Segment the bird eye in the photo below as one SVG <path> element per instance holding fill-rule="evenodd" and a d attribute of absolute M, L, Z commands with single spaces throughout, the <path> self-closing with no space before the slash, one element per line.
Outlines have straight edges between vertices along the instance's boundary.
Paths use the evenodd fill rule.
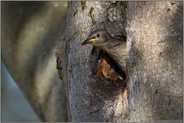
<path fill-rule="evenodd" d="M 100 34 L 98 34 L 95 36 L 99 38 L 100 36 Z"/>

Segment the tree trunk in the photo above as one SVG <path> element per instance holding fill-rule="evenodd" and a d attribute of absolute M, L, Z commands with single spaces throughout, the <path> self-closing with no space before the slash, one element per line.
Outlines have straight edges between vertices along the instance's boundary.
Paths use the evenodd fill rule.
<path fill-rule="evenodd" d="M 64 89 L 58 74 L 56 67 L 55 48 L 58 41 L 58 34 L 63 28 L 63 24 L 65 19 L 66 3 L 62 2 L 10 2 L 4 1 L 1 2 L 2 8 L 2 13 L 1 17 L 2 21 L 2 59 L 14 79 L 23 93 L 26 98 L 32 106 L 40 118 L 44 121 L 67 121 L 66 108 L 65 100 Z"/>
<path fill-rule="evenodd" d="M 99 121 L 108 121 L 119 122 L 130 121 L 134 122 L 143 121 L 181 121 L 183 109 L 182 102 L 183 98 L 182 93 L 182 56 L 183 50 L 182 45 L 183 35 L 183 3 L 181 2 L 69 2 L 67 18 L 67 26 L 57 47 L 56 54 L 59 73 L 66 90 L 68 117 L 70 121 Z M 127 63 L 126 80 L 122 79 L 121 72 L 119 72 L 115 69 L 116 65 L 109 57 L 98 48 L 90 46 L 81 46 L 81 44 L 87 37 L 91 30 L 99 29 L 100 28 L 104 28 L 108 30 L 111 35 L 126 35 L 127 39 L 127 52 L 128 56 Z"/>
<path fill-rule="evenodd" d="M 183 112 L 182 99 L 183 101 L 182 88 L 182 56 L 183 50 L 182 46 L 183 34 L 183 2 L 91 2 L 69 2 L 66 27 L 62 34 L 63 19 L 64 15 L 62 12 L 64 7 L 62 2 L 48 2 L 44 3 L 32 2 L 2 2 L 2 58 L 11 74 L 28 100 L 39 115 L 43 121 L 111 121 L 115 122 L 134 121 L 181 121 Z M 91 31 L 100 28 L 107 29 L 110 34 L 118 38 L 126 36 L 127 44 L 127 54 L 128 56 L 126 70 L 126 77 L 109 56 L 98 48 L 89 45 L 81 46 L 81 44 L 87 37 Z M 56 45 L 57 68 L 59 72 L 59 77 L 56 68 L 56 60 L 54 56 L 54 52 Z M 61 40 L 56 44 L 59 37 Z"/>
<path fill-rule="evenodd" d="M 183 3 L 181 2 L 130 2 L 127 7 L 127 38 L 130 43 L 129 67 L 130 77 L 131 78 L 130 83 L 129 90 L 130 88 L 129 97 L 129 111 L 130 121 L 165 121 L 182 120 L 183 109 L 182 82 L 182 66 L 183 42 Z"/>

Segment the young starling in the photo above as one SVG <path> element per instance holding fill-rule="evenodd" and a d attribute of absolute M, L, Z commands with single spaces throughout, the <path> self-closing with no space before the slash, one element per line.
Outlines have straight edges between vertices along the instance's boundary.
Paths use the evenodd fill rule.
<path fill-rule="evenodd" d="M 106 30 L 102 29 L 97 29 L 99 30 L 96 30 L 90 33 L 88 37 L 82 44 L 83 45 L 87 44 L 91 44 L 102 49 L 105 52 L 115 61 L 122 71 L 123 70 L 125 73 L 126 69 L 125 70 L 126 62 L 126 57 L 127 59 L 126 50 L 126 41 L 124 40 L 119 40 L 111 36 Z"/>

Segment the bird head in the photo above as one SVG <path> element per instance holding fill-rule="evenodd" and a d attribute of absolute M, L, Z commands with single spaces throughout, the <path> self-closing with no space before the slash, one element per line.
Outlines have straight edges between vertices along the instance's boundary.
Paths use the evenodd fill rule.
<path fill-rule="evenodd" d="M 99 30 L 96 30 L 90 33 L 87 38 L 82 44 L 82 45 L 91 44 L 98 47 L 103 48 L 103 46 L 105 46 L 108 42 L 111 37 L 111 36 L 106 30 L 102 29 L 97 29 Z"/>

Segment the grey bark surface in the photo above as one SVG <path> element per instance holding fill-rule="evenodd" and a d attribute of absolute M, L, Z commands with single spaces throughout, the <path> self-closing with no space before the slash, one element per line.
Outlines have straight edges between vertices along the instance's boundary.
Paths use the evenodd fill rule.
<path fill-rule="evenodd" d="M 141 121 L 182 121 L 183 107 L 182 103 L 183 99 L 182 90 L 182 57 L 183 49 L 182 45 L 183 35 L 183 3 L 181 2 L 69 2 L 67 17 L 67 26 L 58 45 L 56 54 L 59 72 L 66 89 L 65 93 L 67 98 L 68 115 L 69 121 L 111 121 L 115 122 L 132 121 L 136 122 Z M 129 56 L 127 63 L 127 74 L 128 78 L 126 82 L 129 85 L 125 88 L 122 86 L 107 86 L 102 84 L 103 80 L 96 78 L 93 72 L 97 62 L 103 57 L 98 58 L 101 52 L 98 48 L 94 48 L 90 45 L 82 46 L 81 45 L 91 31 L 100 28 L 105 28 L 109 31 L 111 35 L 117 35 L 122 34 L 127 35 L 127 52 Z"/>
<path fill-rule="evenodd" d="M 118 11 L 114 10 L 116 14 L 116 11 L 123 15 L 122 11 L 125 12 L 123 5 L 126 4 L 123 2 L 118 4 L 118 5 L 107 2 L 83 2 L 69 2 L 67 18 L 67 25 L 65 31 L 58 47 L 58 59 L 60 59 L 61 63 L 62 70 L 60 72 L 60 76 L 62 76 L 63 80 L 67 89 L 66 95 L 68 103 L 68 115 L 70 121 L 120 121 L 121 114 L 124 118 L 123 114 L 127 113 L 125 111 L 127 103 L 126 96 L 126 90 L 122 90 L 122 88 L 113 86 L 109 89 L 105 86 L 101 85 L 99 81 L 94 77 L 92 72 L 94 65 L 97 60 L 98 50 L 96 50 L 92 54 L 92 47 L 88 46 L 82 47 L 81 44 L 85 39 L 88 34 L 92 28 L 101 28 L 101 23 L 107 24 L 105 28 L 111 28 L 111 32 L 112 31 L 116 30 L 116 26 L 112 27 L 110 25 L 112 24 L 107 17 L 109 10 L 111 14 L 114 9 L 109 6 L 113 5 L 112 7 L 117 7 Z M 122 23 L 125 19 L 118 21 L 113 25 L 120 24 L 119 29 L 120 30 L 113 34 L 123 33 L 123 26 L 126 25 Z"/>
<path fill-rule="evenodd" d="M 130 117 L 130 121 L 167 121 L 182 120 L 183 110 L 182 76 L 183 74 L 183 56 L 182 58 L 183 50 L 183 2 L 130 2 L 127 7 L 127 20 L 128 24 L 127 29 L 127 40 L 131 44 L 129 60 L 130 69 L 130 82 L 129 105 Z"/>
<path fill-rule="evenodd" d="M 2 58 L 11 74 L 26 97 L 37 113 L 43 121 L 111 121 L 115 122 L 132 121 L 181 121 L 183 112 L 182 78 L 183 68 L 182 64 L 183 44 L 182 42 L 183 38 L 183 2 L 94 2 L 68 2 L 68 10 L 65 31 L 61 31 L 64 25 L 62 12 L 64 7 L 64 3 L 54 2 L 39 3 L 33 2 L 18 2 L 2 3 Z M 91 30 L 102 28 L 107 29 L 112 36 L 123 35 L 127 35 L 127 52 L 128 56 L 127 63 L 127 79 L 123 80 L 118 72 L 114 72 L 114 64 L 112 60 L 108 61 L 106 55 L 98 48 L 93 47 L 89 45 L 81 46 L 81 44 L 87 37 Z M 61 39 L 57 45 L 58 38 Z M 55 48 L 56 46 L 56 59 L 55 56 Z M 115 85 L 114 82 L 118 81 Z"/>

